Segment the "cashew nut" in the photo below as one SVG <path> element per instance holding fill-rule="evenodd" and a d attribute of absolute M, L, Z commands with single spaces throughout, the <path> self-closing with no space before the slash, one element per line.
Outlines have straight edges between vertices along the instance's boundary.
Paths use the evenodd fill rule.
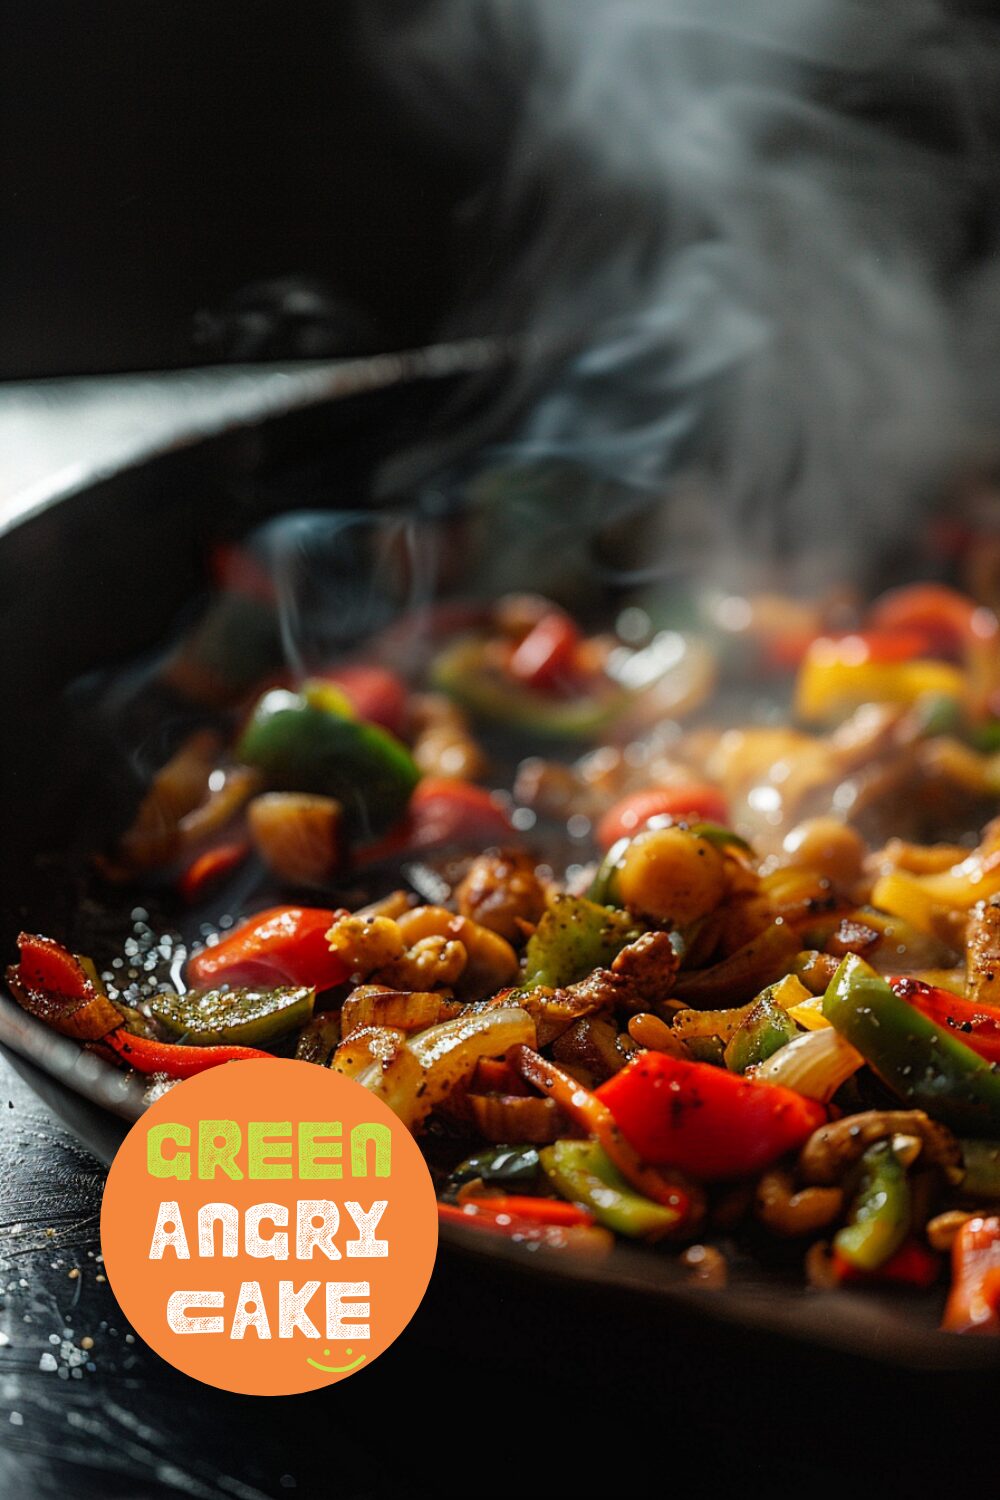
<path fill-rule="evenodd" d="M 841 1188 L 809 1186 L 796 1191 L 791 1173 L 780 1169 L 773 1169 L 763 1174 L 757 1185 L 755 1204 L 756 1217 L 773 1232 L 784 1237 L 794 1237 L 811 1233 L 828 1225 L 842 1213 L 844 1198 Z"/>
<path fill-rule="evenodd" d="M 920 1137 L 927 1160 L 942 1169 L 950 1182 L 956 1184 L 961 1181 L 964 1171 L 959 1143 L 948 1129 L 919 1110 L 905 1111 L 870 1110 L 821 1126 L 803 1146 L 798 1163 L 798 1172 L 804 1182 L 811 1185 L 831 1185 L 837 1183 L 871 1144 L 898 1134 Z"/>

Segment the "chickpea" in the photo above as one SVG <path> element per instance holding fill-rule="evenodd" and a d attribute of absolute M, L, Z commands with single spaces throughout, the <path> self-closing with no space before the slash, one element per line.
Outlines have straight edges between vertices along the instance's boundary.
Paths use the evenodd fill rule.
<path fill-rule="evenodd" d="M 813 870 L 825 875 L 840 885 L 848 885 L 860 878 L 865 854 L 865 845 L 859 834 L 852 828 L 833 817 L 816 817 L 802 822 L 791 829 L 783 841 L 784 863 L 792 867 Z"/>
<path fill-rule="evenodd" d="M 679 927 L 687 926 L 719 905 L 726 893 L 726 875 L 724 858 L 711 843 L 680 827 L 647 830 L 630 841 L 617 872 L 618 891 L 623 902 L 631 911 L 657 921 L 670 922 Z"/>

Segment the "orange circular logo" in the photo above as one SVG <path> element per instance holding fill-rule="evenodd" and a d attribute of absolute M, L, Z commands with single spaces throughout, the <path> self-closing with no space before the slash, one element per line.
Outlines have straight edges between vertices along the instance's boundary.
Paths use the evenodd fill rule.
<path fill-rule="evenodd" d="M 270 1059 L 227 1064 L 186 1079 L 153 1104 L 130 1131 L 111 1165 L 103 1200 L 100 1232 L 107 1274 L 125 1315 L 146 1343 L 176 1368 L 205 1383 L 244 1394 L 283 1395 L 311 1390 L 343 1379 L 368 1365 L 391 1345 L 415 1313 L 428 1284 L 437 1248 L 437 1208 L 430 1175 L 414 1139 L 389 1109 L 359 1084 L 332 1071 L 304 1062 Z"/>

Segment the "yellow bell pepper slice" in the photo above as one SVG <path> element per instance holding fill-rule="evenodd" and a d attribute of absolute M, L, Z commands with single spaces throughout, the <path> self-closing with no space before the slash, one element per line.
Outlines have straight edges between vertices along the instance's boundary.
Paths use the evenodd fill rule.
<path fill-rule="evenodd" d="M 967 679 L 960 669 L 948 663 L 930 659 L 895 662 L 853 661 L 840 650 L 841 643 L 823 639 L 814 643 L 806 654 L 796 685 L 795 709 L 799 717 L 810 722 L 833 722 L 865 703 L 878 702 L 909 706 L 926 696 L 946 697 L 965 702 L 968 691 Z"/>

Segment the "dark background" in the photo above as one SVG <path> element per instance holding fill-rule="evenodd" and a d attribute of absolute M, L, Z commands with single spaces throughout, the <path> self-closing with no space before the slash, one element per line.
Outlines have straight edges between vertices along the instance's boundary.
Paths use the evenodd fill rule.
<path fill-rule="evenodd" d="M 447 140 L 417 129 L 383 82 L 394 28 L 360 24 L 362 0 L 173 0 L 157 5 L 120 0 L 78 6 L 51 0 L 7 0 L 0 27 L 0 378 L 181 366 L 235 356 L 342 353 L 416 345 L 431 336 L 449 289 L 463 273 L 455 217 L 502 147 L 502 121 L 472 140 L 466 130 Z M 226 308 L 242 287 L 292 274 L 324 282 L 319 332 L 304 343 L 285 332 L 260 339 L 198 314 Z M 421 8 L 421 0 L 398 0 L 390 9 L 396 25 Z"/>

